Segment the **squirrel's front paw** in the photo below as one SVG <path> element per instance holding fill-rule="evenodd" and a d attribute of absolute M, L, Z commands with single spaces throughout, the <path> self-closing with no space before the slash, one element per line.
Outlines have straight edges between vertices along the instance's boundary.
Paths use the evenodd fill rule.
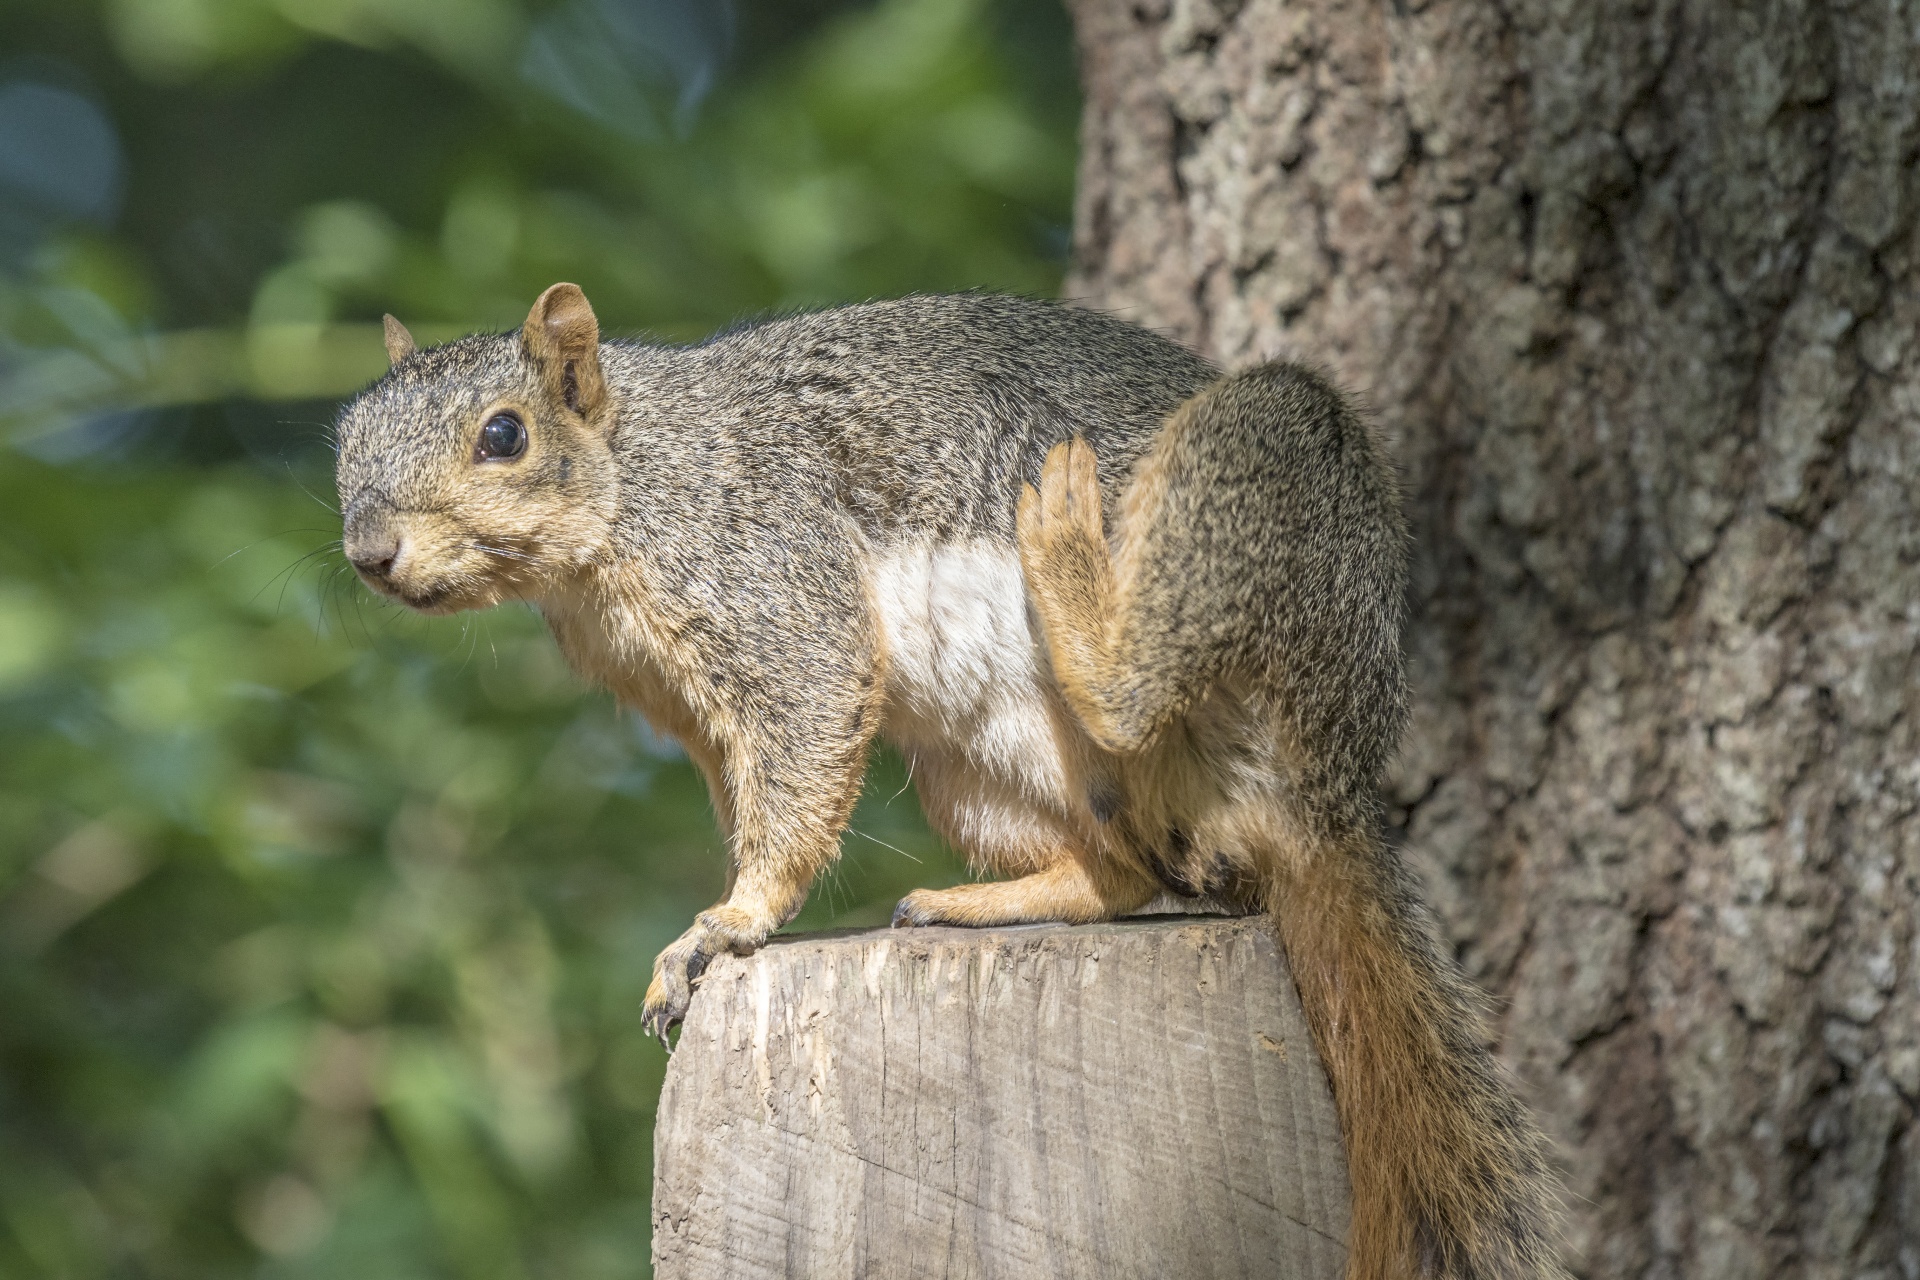
<path fill-rule="evenodd" d="M 643 1001 L 642 1026 L 647 1033 L 653 1035 L 671 1052 L 669 1030 L 683 1020 L 689 1007 L 693 989 L 711 960 L 712 952 L 703 946 L 697 926 L 657 956 L 653 977 Z"/>
<path fill-rule="evenodd" d="M 728 950 L 738 955 L 751 955 L 765 934 L 757 934 L 736 909 L 720 907 L 702 913 L 695 924 L 656 958 L 653 977 L 643 1002 L 642 1027 L 671 1051 L 668 1032 L 685 1018 L 693 994 L 713 957 Z"/>

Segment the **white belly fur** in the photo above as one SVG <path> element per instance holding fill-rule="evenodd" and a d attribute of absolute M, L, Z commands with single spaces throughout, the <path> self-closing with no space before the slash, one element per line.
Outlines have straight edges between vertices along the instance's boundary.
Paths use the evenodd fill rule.
<path fill-rule="evenodd" d="M 1012 547 L 983 542 L 893 547 L 873 560 L 872 590 L 888 656 L 886 734 L 912 758 L 963 758 L 972 769 L 1057 812 L 1070 808 L 1067 772 L 1058 740 L 1059 727 L 1037 624 L 1031 621 L 1018 554 Z"/>

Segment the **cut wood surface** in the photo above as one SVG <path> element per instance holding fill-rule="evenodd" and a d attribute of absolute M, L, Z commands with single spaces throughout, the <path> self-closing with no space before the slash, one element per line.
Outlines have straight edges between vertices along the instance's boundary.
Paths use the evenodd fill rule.
<path fill-rule="evenodd" d="M 768 1277 L 1273 1277 L 1283 1280 L 1338 1277 L 1344 1264 L 1349 1192 L 1336 1117 L 1291 981 L 1265 920 L 1186 916 L 1075 926 L 875 931 L 776 938 L 752 957 L 716 960 L 698 991 L 665 1080 L 656 1131 L 653 1260 L 661 1280 Z"/>

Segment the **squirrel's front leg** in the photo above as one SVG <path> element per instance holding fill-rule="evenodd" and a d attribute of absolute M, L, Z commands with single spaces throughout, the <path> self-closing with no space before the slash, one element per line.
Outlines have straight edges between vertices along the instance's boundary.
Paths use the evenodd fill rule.
<path fill-rule="evenodd" d="M 669 1029 L 684 1018 L 694 989 L 711 960 L 723 952 L 748 955 L 802 908 L 814 877 L 832 861 L 864 776 L 867 738 L 823 737 L 825 725 L 758 732 L 762 750 L 732 756 L 725 771 L 708 771 L 718 811 L 732 814 L 734 874 L 726 899 L 698 915 L 693 926 L 658 956 L 642 1011 L 643 1026 L 667 1045 Z M 768 743 L 806 743 L 806 750 L 783 755 L 765 750 Z"/>

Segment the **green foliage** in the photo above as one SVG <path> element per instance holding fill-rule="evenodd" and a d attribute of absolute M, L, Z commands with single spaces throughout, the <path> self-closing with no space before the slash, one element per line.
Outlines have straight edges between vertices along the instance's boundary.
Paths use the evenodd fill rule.
<path fill-rule="evenodd" d="M 1073 105 L 1062 19 L 1021 0 L 925 0 L 723 8 L 694 0 L 412 0 L 17 0 L 0 19 L 0 43 L 33 56 L 0 66 L 0 429 L 13 437 L 0 476 L 0 1277 L 627 1277 L 647 1274 L 652 1115 L 666 1057 L 637 1027 L 653 954 L 721 893 L 724 863 L 701 783 L 677 750 L 572 678 L 531 612 L 423 620 L 374 602 L 343 572 L 323 438 L 334 400 L 381 368 L 377 316 L 392 309 L 425 338 L 512 324 L 555 278 L 582 282 L 609 330 L 690 337 L 749 312 L 930 288 L 1056 289 L 1069 189 Z M 901 892 L 962 875 L 924 828 L 898 761 L 880 761 L 841 862 L 794 927 L 881 923 Z"/>

